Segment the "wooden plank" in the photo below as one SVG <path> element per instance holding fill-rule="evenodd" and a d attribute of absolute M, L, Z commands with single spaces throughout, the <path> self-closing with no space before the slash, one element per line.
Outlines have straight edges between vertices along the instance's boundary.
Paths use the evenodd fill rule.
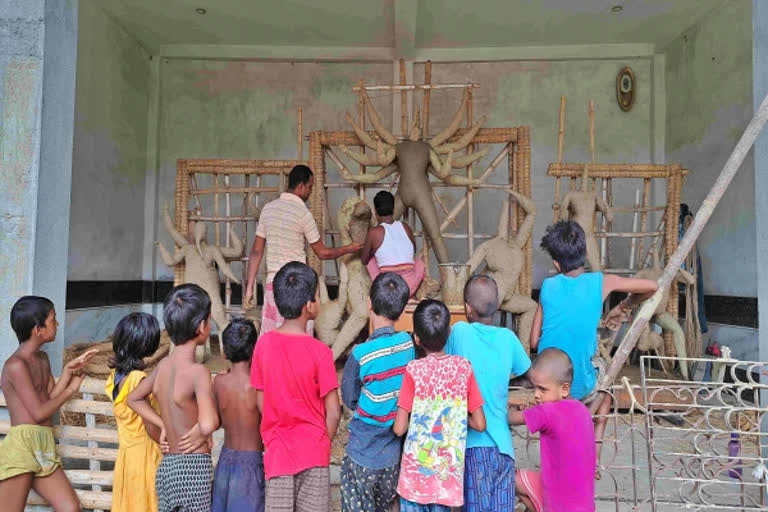
<path fill-rule="evenodd" d="M 65 470 L 65 473 L 72 484 L 81 485 L 106 486 L 112 486 L 114 471 L 86 470 Z M 100 491 L 100 489 L 93 489 L 96 491 Z"/>
<path fill-rule="evenodd" d="M 75 491 L 83 508 L 90 509 L 110 509 L 112 505 L 112 493 L 78 490 L 76 489 Z M 44 506 L 48 505 L 46 501 L 36 493 L 30 490 L 30 494 L 26 504 L 33 505 L 40 505 Z"/>
<path fill-rule="evenodd" d="M 73 413 L 78 413 L 95 414 L 107 416 L 114 416 L 113 407 L 111 402 L 80 399 L 71 399 L 62 406 L 60 410 L 63 411 Z"/>
<path fill-rule="evenodd" d="M 102 448 L 100 447 L 94 448 L 64 444 L 59 444 L 57 447 L 57 451 L 62 458 L 81 459 L 87 460 L 94 459 L 105 461 L 116 461 L 118 450 L 115 448 Z"/>

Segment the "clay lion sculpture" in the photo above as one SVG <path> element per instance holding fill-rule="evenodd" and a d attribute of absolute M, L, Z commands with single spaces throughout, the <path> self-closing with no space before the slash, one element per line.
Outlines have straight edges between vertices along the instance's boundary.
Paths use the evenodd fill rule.
<path fill-rule="evenodd" d="M 332 348 L 334 359 L 338 359 L 353 342 L 368 323 L 368 300 L 371 284 L 370 276 L 358 253 L 353 253 L 340 258 L 340 281 L 339 298 L 334 301 L 329 301 L 324 282 L 320 284 L 321 306 L 315 322 L 315 329 L 320 339 Z M 376 223 L 369 203 L 352 196 L 344 200 L 337 214 L 337 226 L 339 230 L 342 246 L 355 242 L 363 243 L 368 230 Z"/>

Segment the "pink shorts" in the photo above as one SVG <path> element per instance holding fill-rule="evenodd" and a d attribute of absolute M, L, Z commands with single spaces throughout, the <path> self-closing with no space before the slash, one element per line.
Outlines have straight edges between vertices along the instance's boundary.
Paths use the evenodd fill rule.
<path fill-rule="evenodd" d="M 531 470 L 517 470 L 518 479 L 517 480 L 524 494 L 528 497 L 535 507 L 536 512 L 541 512 L 543 509 L 543 492 L 542 488 L 541 475 L 539 471 Z"/>

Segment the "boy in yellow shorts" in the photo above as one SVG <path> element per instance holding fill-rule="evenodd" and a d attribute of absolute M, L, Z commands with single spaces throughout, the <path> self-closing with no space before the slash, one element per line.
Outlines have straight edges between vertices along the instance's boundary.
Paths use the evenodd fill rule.
<path fill-rule="evenodd" d="M 84 378 L 82 370 L 97 350 L 91 350 L 65 365 L 58 383 L 54 381 L 47 355 L 39 348 L 55 339 L 58 325 L 53 304 L 47 297 L 24 296 L 15 303 L 10 314 L 11 325 L 21 344 L 4 364 L 0 381 L 10 416 L 11 428 L 0 446 L 0 493 L 5 511 L 24 511 L 29 489 L 34 489 L 57 511 L 80 511 L 79 501 L 61 466 L 54 439 L 51 418 L 56 412 L 79 388 Z"/>

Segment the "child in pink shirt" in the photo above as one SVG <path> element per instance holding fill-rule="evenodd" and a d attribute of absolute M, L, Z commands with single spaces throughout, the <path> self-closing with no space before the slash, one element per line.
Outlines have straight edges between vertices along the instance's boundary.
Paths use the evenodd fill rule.
<path fill-rule="evenodd" d="M 541 471 L 527 470 L 517 470 L 515 488 L 517 494 L 529 512 L 595 512 L 594 481 L 596 468 L 595 441 L 591 415 L 588 410 L 581 402 L 570 397 L 570 388 L 573 376 L 573 366 L 566 353 L 556 348 L 549 348 L 542 351 L 533 362 L 529 375 L 534 388 L 535 406 L 522 411 L 510 410 L 508 416 L 510 425 L 525 425 L 532 434 L 540 431 Z"/>

